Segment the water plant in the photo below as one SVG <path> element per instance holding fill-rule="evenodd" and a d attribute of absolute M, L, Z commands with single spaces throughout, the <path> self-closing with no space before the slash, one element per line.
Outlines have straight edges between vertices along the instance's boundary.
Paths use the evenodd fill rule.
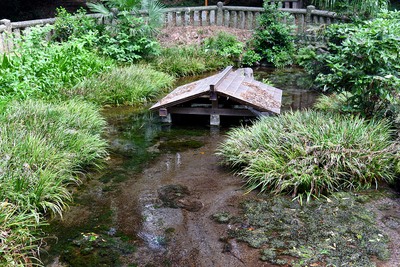
<path fill-rule="evenodd" d="M 394 177 L 394 167 L 396 151 L 398 144 L 392 141 L 393 130 L 390 129 L 390 125 L 384 121 L 368 121 L 356 116 L 343 116 L 339 114 L 325 113 L 310 110 L 289 112 L 277 117 L 264 117 L 254 123 L 251 127 L 234 129 L 228 133 L 228 137 L 219 147 L 216 153 L 222 157 L 221 164 L 227 164 L 247 180 L 248 190 L 259 188 L 263 191 L 269 190 L 277 194 L 282 193 L 290 193 L 294 196 L 305 193 L 309 196 L 313 194 L 318 196 L 324 193 L 337 191 L 344 188 L 357 190 L 377 186 L 380 181 L 392 182 Z"/>

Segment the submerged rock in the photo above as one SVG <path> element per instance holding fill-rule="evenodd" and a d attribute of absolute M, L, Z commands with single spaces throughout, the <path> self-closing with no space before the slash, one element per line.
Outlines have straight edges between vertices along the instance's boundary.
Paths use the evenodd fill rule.
<path fill-rule="evenodd" d="M 164 204 L 165 206 L 173 208 L 179 208 L 184 209 L 188 211 L 195 212 L 199 211 L 203 207 L 203 203 L 198 201 L 192 201 L 188 199 L 190 192 L 186 186 L 178 185 L 167 185 L 158 190 L 159 198 Z"/>

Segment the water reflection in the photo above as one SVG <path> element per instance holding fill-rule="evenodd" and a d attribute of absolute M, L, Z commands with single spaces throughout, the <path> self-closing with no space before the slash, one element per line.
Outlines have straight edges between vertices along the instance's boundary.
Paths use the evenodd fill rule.
<path fill-rule="evenodd" d="M 309 76 L 305 73 L 303 69 L 297 68 L 276 69 L 274 68 L 254 68 L 254 76 L 258 81 L 262 81 L 264 79 L 271 83 L 275 87 L 283 90 L 282 101 L 282 106 L 281 111 L 284 112 L 290 110 L 300 110 L 306 108 L 310 108 L 315 101 L 316 97 L 321 93 L 311 90 L 307 90 L 311 87 L 312 82 Z"/>

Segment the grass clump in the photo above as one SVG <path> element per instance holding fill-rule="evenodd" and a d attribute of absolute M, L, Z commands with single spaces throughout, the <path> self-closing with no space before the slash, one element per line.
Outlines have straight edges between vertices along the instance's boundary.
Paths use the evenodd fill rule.
<path fill-rule="evenodd" d="M 395 153 L 397 144 L 392 141 L 393 132 L 388 124 L 383 121 L 367 121 L 359 117 L 346 117 L 339 114 L 325 113 L 309 110 L 300 112 L 290 112 L 278 117 L 265 117 L 255 122 L 253 126 L 248 128 L 238 128 L 229 132 L 227 140 L 222 143 L 217 150 L 217 154 L 223 157 L 221 163 L 229 165 L 241 175 L 246 178 L 249 191 L 259 187 L 261 191 L 270 190 L 274 193 L 278 194 L 282 192 L 291 193 L 295 196 L 302 193 L 319 195 L 323 193 L 336 191 L 345 188 L 358 190 L 371 187 L 382 181 L 393 182 Z"/>
<path fill-rule="evenodd" d="M 155 69 L 176 76 L 190 76 L 208 71 L 217 70 L 233 64 L 233 60 L 232 59 L 221 55 L 213 51 L 206 51 L 202 46 L 191 46 L 187 47 L 180 47 L 182 48 L 174 47 L 166 48 L 162 50 L 160 55 L 151 62 Z"/>
<path fill-rule="evenodd" d="M 325 95 L 323 94 L 319 96 L 313 106 L 318 110 L 326 112 L 343 113 L 345 108 L 346 107 L 348 102 L 348 98 L 351 97 L 351 94 L 347 92 L 343 92 L 341 93 L 333 93 L 329 95 Z"/>
<path fill-rule="evenodd" d="M 78 183 L 77 173 L 90 166 L 97 166 L 101 164 L 100 159 L 106 156 L 106 142 L 99 137 L 106 124 L 105 120 L 100 116 L 98 108 L 93 105 L 75 101 L 71 101 L 59 104 L 49 104 L 39 101 L 16 101 L 9 104 L 0 115 L 0 169 L 0 198 L 3 204 L 0 214 L 1 235 L 3 248 L 0 254 L 0 264 L 10 261 L 10 257 L 17 257 L 21 261 L 27 259 L 28 248 L 34 245 L 35 239 L 29 230 L 41 224 L 47 213 L 60 214 L 67 206 L 66 202 L 72 200 L 71 195 L 66 186 L 71 183 Z M 6 253 L 10 252 L 11 256 Z"/>
<path fill-rule="evenodd" d="M 87 77 L 78 84 L 72 88 L 67 88 L 63 90 L 63 94 L 68 97 L 78 96 L 82 96 L 87 100 L 101 104 L 124 104 L 128 105 L 144 103 L 161 94 L 165 88 L 170 88 L 175 79 L 173 76 L 155 70 L 148 65 L 132 65 L 127 67 L 119 67 L 112 69 L 110 73 L 105 73 L 98 76 Z"/>

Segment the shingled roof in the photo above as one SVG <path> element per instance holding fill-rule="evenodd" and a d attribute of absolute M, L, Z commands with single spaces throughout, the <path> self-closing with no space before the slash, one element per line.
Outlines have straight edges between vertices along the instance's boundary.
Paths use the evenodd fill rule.
<path fill-rule="evenodd" d="M 188 101 L 197 98 L 207 95 L 211 95 L 215 93 L 220 96 L 228 97 L 237 102 L 262 112 L 272 112 L 278 114 L 280 113 L 282 94 L 281 90 L 258 81 L 251 77 L 246 77 L 242 75 L 242 71 L 234 71 L 231 65 L 222 72 L 195 82 L 190 83 L 176 88 L 176 89 L 152 106 L 149 110 L 158 110 L 164 108 L 168 108 Z"/>

